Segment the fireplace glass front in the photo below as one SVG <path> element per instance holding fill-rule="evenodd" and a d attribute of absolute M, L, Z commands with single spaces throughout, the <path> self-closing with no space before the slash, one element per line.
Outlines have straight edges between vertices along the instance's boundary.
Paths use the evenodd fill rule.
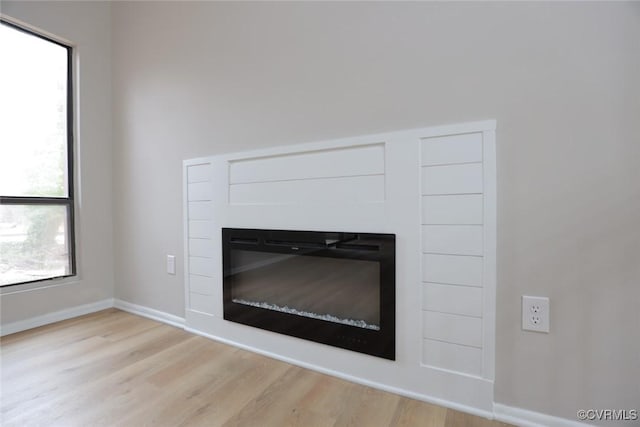
<path fill-rule="evenodd" d="M 223 240 L 224 288 L 224 319 L 276 332 L 389 359 L 395 359 L 395 235 L 389 234 L 242 229 L 223 228 L 222 233 Z"/>

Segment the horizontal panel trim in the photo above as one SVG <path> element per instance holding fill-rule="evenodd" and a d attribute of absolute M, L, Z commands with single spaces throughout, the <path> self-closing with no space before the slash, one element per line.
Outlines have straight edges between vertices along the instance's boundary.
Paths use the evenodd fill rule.
<path fill-rule="evenodd" d="M 197 165 L 191 165 L 187 167 L 187 183 L 204 182 L 211 181 L 212 177 L 212 172 L 210 164 L 201 164 Z"/>
<path fill-rule="evenodd" d="M 483 195 L 432 195 L 430 196 L 422 196 L 422 224 L 427 225 L 444 225 L 448 224 L 457 225 L 481 225 L 483 222 Z"/>
<path fill-rule="evenodd" d="M 484 231 L 482 225 L 422 225 L 422 253 L 429 253 L 470 255 L 483 256 L 483 235 Z"/>
<path fill-rule="evenodd" d="M 460 344 L 478 348 L 482 348 L 482 319 L 478 318 L 442 313 L 423 311 L 423 338 L 432 339 L 456 344 Z"/>
<path fill-rule="evenodd" d="M 423 138 L 421 144 L 421 162 L 422 166 L 451 164 L 458 163 L 466 163 L 479 162 L 483 161 L 482 133 L 470 133 L 455 135 L 427 138 Z"/>
<path fill-rule="evenodd" d="M 188 184 L 188 201 L 191 202 L 195 201 L 212 200 L 212 196 L 213 184 L 210 182 L 201 182 L 197 183 L 192 183 Z"/>
<path fill-rule="evenodd" d="M 457 285 L 482 286 L 483 269 L 483 257 L 459 255 L 422 254 L 422 277 L 424 282 L 448 284 Z"/>
<path fill-rule="evenodd" d="M 428 339 L 423 339 L 422 352 L 422 365 L 445 369 L 456 372 L 460 372 L 472 375 L 481 376 L 482 372 L 482 349 L 463 345 Z"/>
<path fill-rule="evenodd" d="M 211 201 L 197 201 L 193 202 L 188 202 L 188 218 L 192 220 L 207 220 L 212 219 L 213 205 Z"/>
<path fill-rule="evenodd" d="M 213 234 L 213 224 L 211 220 L 190 220 L 188 224 L 188 238 L 196 238 L 211 239 Z"/>
<path fill-rule="evenodd" d="M 422 308 L 427 311 L 431 311 L 475 317 L 482 317 L 483 313 L 482 288 L 475 287 L 441 284 L 423 282 L 422 289 Z"/>
<path fill-rule="evenodd" d="M 428 195 L 461 194 L 478 194 L 483 192 L 483 169 L 481 163 L 469 163 L 471 164 L 457 165 L 433 166 L 423 167 L 422 172 L 422 195 Z"/>
<path fill-rule="evenodd" d="M 451 314 L 455 314 L 456 316 L 467 317 L 471 318 L 482 319 L 482 315 L 473 315 L 442 310 L 432 309 L 424 309 L 420 310 L 424 313 L 425 312 L 432 313 Z M 473 289 L 481 289 L 479 288 L 468 287 L 466 288 Z"/>
<path fill-rule="evenodd" d="M 249 205 L 253 204 L 266 205 L 297 204 L 306 204 L 310 205 L 332 203 L 359 203 L 382 202 L 385 198 L 385 175 L 372 175 L 365 176 L 330 178 L 245 184 L 234 184 L 229 187 L 230 195 L 230 205 Z"/>
<path fill-rule="evenodd" d="M 213 279 L 205 276 L 201 276 L 192 274 L 189 274 L 189 291 L 192 292 L 204 295 L 213 295 L 214 287 L 213 283 Z"/>
<path fill-rule="evenodd" d="M 213 314 L 215 306 L 215 301 L 213 296 L 209 295 L 202 295 L 194 292 L 190 292 L 190 307 L 192 310 L 210 314 Z"/>
<path fill-rule="evenodd" d="M 378 174 L 384 174 L 384 143 L 379 143 L 352 147 L 346 147 L 295 153 L 289 153 L 266 157 L 230 161 L 230 184 L 285 181 L 294 180 L 373 175 Z"/>
<path fill-rule="evenodd" d="M 188 242 L 189 256 L 195 256 L 209 258 L 213 258 L 215 250 L 213 240 L 211 239 L 196 239 L 190 238 Z"/>
<path fill-rule="evenodd" d="M 202 276 L 210 277 L 214 277 L 215 271 L 214 264 L 210 258 L 197 257 L 189 256 L 189 274 L 196 274 Z"/>

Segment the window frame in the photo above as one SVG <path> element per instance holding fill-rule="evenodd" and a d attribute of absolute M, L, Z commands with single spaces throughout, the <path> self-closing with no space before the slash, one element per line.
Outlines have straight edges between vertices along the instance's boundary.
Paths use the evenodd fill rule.
<path fill-rule="evenodd" d="M 0 17 L 0 25 L 6 25 L 11 28 L 39 38 L 65 48 L 67 57 L 67 88 L 66 92 L 67 116 L 66 132 L 67 140 L 66 148 L 67 152 L 67 197 L 13 196 L 0 195 L 0 205 L 16 205 L 65 206 L 67 213 L 67 224 L 66 224 L 69 255 L 69 274 L 0 285 L 0 289 L 27 284 L 50 281 L 75 276 L 77 275 L 75 217 L 75 201 L 74 132 L 74 111 L 73 58 L 73 47 L 47 36 Z"/>

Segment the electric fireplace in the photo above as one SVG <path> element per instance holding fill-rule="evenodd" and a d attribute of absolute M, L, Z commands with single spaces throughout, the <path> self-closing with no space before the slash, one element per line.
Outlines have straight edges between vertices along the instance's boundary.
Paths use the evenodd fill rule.
<path fill-rule="evenodd" d="M 222 228 L 223 268 L 223 297 L 224 319 L 242 324 L 388 359 L 395 360 L 395 234 L 244 229 Z"/>

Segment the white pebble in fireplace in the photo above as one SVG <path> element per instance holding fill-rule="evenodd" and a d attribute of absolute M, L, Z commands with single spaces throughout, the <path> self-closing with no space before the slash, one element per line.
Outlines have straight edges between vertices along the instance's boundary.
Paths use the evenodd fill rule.
<path fill-rule="evenodd" d="M 376 387 L 488 416 L 492 414 L 495 334 L 495 252 L 496 222 L 495 121 L 484 121 L 272 148 L 193 159 L 184 161 L 184 205 L 186 324 L 188 330 L 283 360 Z M 222 228 L 383 233 L 396 235 L 395 300 L 395 361 L 387 360 L 224 320 L 223 297 Z M 302 309 L 265 301 L 248 301 L 252 305 L 272 304 L 264 310 L 288 312 Z M 328 314 L 309 310 L 301 315 L 319 318 Z M 362 320 L 341 318 L 342 323 Z"/>

